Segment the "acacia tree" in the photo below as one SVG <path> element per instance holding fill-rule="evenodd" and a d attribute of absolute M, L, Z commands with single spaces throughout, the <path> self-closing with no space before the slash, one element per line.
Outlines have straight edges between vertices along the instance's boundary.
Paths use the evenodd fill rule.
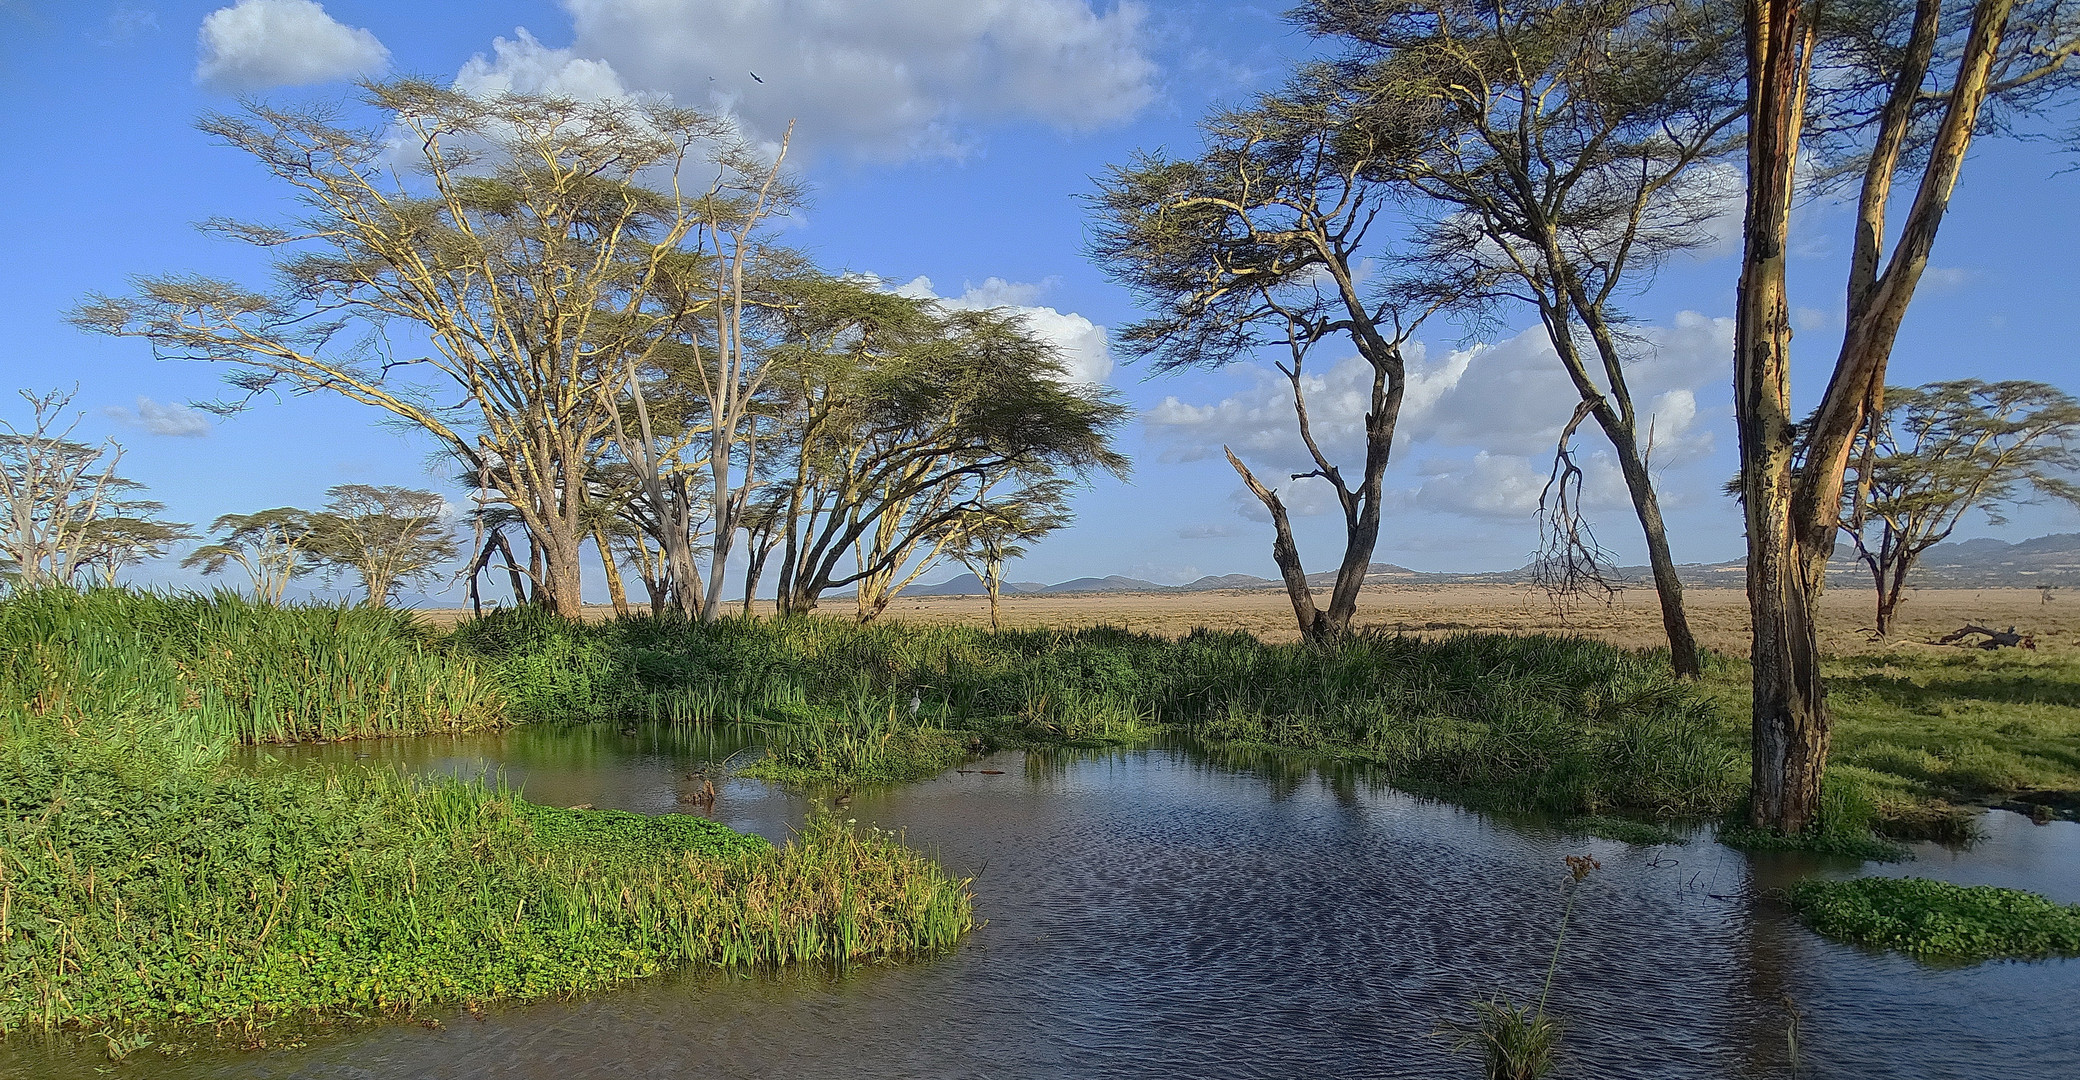
<path fill-rule="evenodd" d="M 2004 507 L 2038 497 L 2080 504 L 2080 489 L 2070 479 L 2080 467 L 2080 401 L 2053 387 L 2038 382 L 1955 380 L 1914 388 L 1886 387 L 1883 412 L 1874 413 L 1852 448 L 1853 481 L 1846 489 L 1840 525 L 1876 584 L 1876 633 L 1888 634 L 1910 570 L 1925 550 L 1947 539 L 1968 513 L 1981 509 L 1994 524 L 2004 523 Z"/>
<path fill-rule="evenodd" d="M 1069 525 L 1074 518 L 1066 506 L 1067 484 L 1058 478 L 1013 477 L 1006 492 L 994 494 L 986 483 L 978 493 L 978 507 L 958 520 L 955 542 L 949 553 L 982 582 L 989 601 L 991 629 L 1000 629 L 1000 602 L 1006 562 L 1026 554 L 1028 544 Z"/>
<path fill-rule="evenodd" d="M 1867 0 L 1830 6 L 1803 0 L 1745 0 L 1748 186 L 1733 368 L 1747 539 L 1753 683 L 1751 824 L 1788 832 L 1806 829 L 1816 819 L 1831 734 L 1814 617 L 1840 523 L 1844 480 L 1857 435 L 1884 406 L 1884 374 L 1903 318 L 1927 262 L 1975 133 L 1998 126 L 2003 114 L 2040 107 L 2070 90 L 2080 49 L 2080 14 L 2068 0 Z M 1810 174 L 1856 183 L 1855 230 L 1847 277 L 1845 330 L 1825 392 L 1809 423 L 1795 426 L 1790 408 L 1790 318 L 1785 276 L 1790 214 L 1807 148 L 1820 159 Z M 1906 216 L 1895 230 L 1887 226 L 1896 184 L 1904 178 L 1913 184 Z"/>
<path fill-rule="evenodd" d="M 434 492 L 391 486 L 344 484 L 327 489 L 327 509 L 310 517 L 311 536 L 305 549 L 307 559 L 317 567 L 355 572 L 364 586 L 364 605 L 383 606 L 403 585 L 434 577 L 440 565 L 454 558 L 458 552 L 444 499 Z"/>
<path fill-rule="evenodd" d="M 232 364 L 231 383 L 249 396 L 270 389 L 334 393 L 378 408 L 431 435 L 468 468 L 485 474 L 525 527 L 541 569 L 533 591 L 553 611 L 578 612 L 587 468 L 612 429 L 614 396 L 682 313 L 651 288 L 668 265 L 694 257 L 681 243 L 718 212 L 727 166 L 712 189 L 685 192 L 677 181 L 698 162 L 742 160 L 731 127 L 713 116 L 648 99 L 581 102 L 562 97 L 508 94 L 483 99 L 416 80 L 364 85 L 364 99 L 379 121 L 363 127 L 333 108 L 248 107 L 242 115 L 205 116 L 201 128 L 247 153 L 293 189 L 304 213 L 286 226 L 215 220 L 208 230 L 274 252 L 279 288 L 266 292 L 187 274 L 140 279 L 129 297 L 91 296 L 72 316 L 89 330 L 148 339 L 158 356 Z M 408 327 L 406 350 L 426 339 L 430 352 L 401 354 L 389 331 Z"/>
<path fill-rule="evenodd" d="M 996 311 L 948 311 L 930 302 L 887 294 L 862 281 L 836 281 L 793 316 L 800 323 L 786 361 L 794 375 L 783 426 L 791 432 L 792 474 L 783 485 L 779 598 L 782 614 L 807 614 L 825 591 L 863 582 L 874 598 L 861 612 L 871 619 L 921 560 L 942 552 L 957 521 L 979 507 L 975 494 L 990 477 L 1017 473 L 1082 478 L 1101 470 L 1123 476 L 1128 464 L 1111 446 L 1112 433 L 1127 416 L 1127 409 L 1101 388 L 1068 383 L 1058 349 L 1033 334 L 1015 314 Z M 847 554 L 854 558 L 850 573 L 840 568 Z"/>
<path fill-rule="evenodd" d="M 257 601 L 278 605 L 290 581 L 317 569 L 309 554 L 320 538 L 312 513 L 292 507 L 280 507 L 247 514 L 226 514 L 216 518 L 209 529 L 217 538 L 193 551 L 181 563 L 182 568 L 199 568 L 204 575 L 215 575 L 236 564 L 248 574 Z"/>
<path fill-rule="evenodd" d="M 1627 371 L 1638 346 L 1618 301 L 1644 287 L 1669 255 L 1709 242 L 1706 226 L 1724 206 L 1723 176 L 1697 168 L 1736 147 L 1743 102 L 1732 43 L 1739 30 L 1723 6 L 1694 0 L 1586 3 L 1574 0 L 1310 0 L 1295 15 L 1308 31 L 1346 45 L 1333 71 L 1376 122 L 1432 129 L 1420 153 L 1378 161 L 1376 175 L 1402 181 L 1425 199 L 1438 217 L 1420 226 L 1415 258 L 1426 276 L 1454 283 L 1464 298 L 1535 310 L 1582 405 L 1561 432 L 1556 457 L 1571 466 L 1568 442 L 1582 422 L 1592 418 L 1608 439 L 1642 529 L 1676 674 L 1693 679 L 1699 674 L 1699 649 L 1690 627 L 1651 472 L 1652 415 L 1635 402 Z M 1578 566 L 1564 556 L 1584 548 L 1579 530 L 1549 529 L 1555 566 Z M 1580 524 L 1579 507 L 1549 504 L 1575 489 L 1559 483 L 1548 487 L 1548 521 Z"/>
<path fill-rule="evenodd" d="M 188 524 L 161 520 L 158 516 L 165 510 L 164 504 L 153 500 L 118 499 L 104 506 L 103 511 L 84 527 L 84 537 L 76 569 L 79 573 L 92 575 L 103 586 L 114 587 L 122 570 L 146 561 L 163 557 L 177 544 L 195 539 Z"/>
<path fill-rule="evenodd" d="M 1405 391 L 1404 345 L 1422 320 L 1456 298 L 1445 291 L 1403 291 L 1382 275 L 1367 276 L 1363 263 L 1384 257 L 1383 245 L 1367 242 L 1378 214 L 1402 193 L 1383 174 L 1414 156 L 1427 129 L 1407 125 L 1397 114 L 1367 109 L 1367 96 L 1330 64 L 1304 67 L 1279 93 L 1261 97 L 1253 109 L 1219 112 L 1203 124 L 1206 147 L 1198 158 L 1175 161 L 1158 152 L 1109 171 L 1092 202 L 1096 218 L 1091 253 L 1102 268 L 1158 314 L 1123 329 L 1118 340 L 1161 373 L 1194 367 L 1217 368 L 1245 359 L 1266 345 L 1284 348 L 1288 358 L 1276 365 L 1292 386 L 1299 437 L 1314 467 L 1292 478 L 1319 478 L 1334 488 L 1345 526 L 1345 542 L 1327 608 L 1316 606 L 1282 498 L 1228 450 L 1228 461 L 1268 511 L 1274 528 L 1273 550 L 1304 638 L 1318 640 L 1347 634 L 1379 534 L 1384 475 Z M 1331 338 L 1348 340 L 1373 373 L 1363 419 L 1363 465 L 1353 483 L 1320 447 L 1310 423 L 1304 365 L 1314 347 Z"/>
<path fill-rule="evenodd" d="M 116 474 L 123 450 L 111 440 L 95 447 L 71 439 L 80 417 L 59 428 L 74 393 L 56 390 L 40 395 L 24 390 L 20 396 L 31 405 L 32 421 L 26 432 L 0 419 L 0 570 L 23 588 L 69 583 L 94 556 L 95 524 L 108 515 L 123 493 L 141 486 Z"/>

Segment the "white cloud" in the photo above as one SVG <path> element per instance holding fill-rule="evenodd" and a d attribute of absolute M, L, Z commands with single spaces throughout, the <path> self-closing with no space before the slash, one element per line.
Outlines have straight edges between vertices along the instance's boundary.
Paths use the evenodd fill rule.
<path fill-rule="evenodd" d="M 870 159 L 898 160 L 919 156 L 962 156 L 970 147 L 966 124 L 993 119 L 1034 119 L 1073 131 L 1127 120 L 1153 99 L 1155 66 L 1144 53 L 1143 8 L 1124 2 L 1101 14 L 1083 0 L 623 0 L 562 0 L 574 23 L 574 55 L 606 62 L 639 89 L 668 92 L 681 102 L 724 108 L 769 140 L 793 120 L 800 141 Z"/>
<path fill-rule="evenodd" d="M 1109 350 L 1105 327 L 1094 324 L 1083 315 L 1034 304 L 1053 284 L 1052 279 L 1038 283 L 1013 283 L 992 276 L 979 286 L 969 286 L 958 297 L 939 297 L 929 277 L 920 276 L 892 290 L 900 295 L 920 299 L 936 299 L 950 307 L 965 309 L 1006 309 L 1020 316 L 1031 332 L 1059 348 L 1068 382 L 1080 384 L 1100 384 L 1106 381 L 1114 366 Z"/>
<path fill-rule="evenodd" d="M 208 415 L 187 405 L 176 403 L 161 403 L 145 396 L 139 396 L 135 410 L 114 406 L 103 409 L 105 415 L 154 435 L 197 438 L 209 435 L 213 426 Z"/>
<path fill-rule="evenodd" d="M 1920 287 L 1936 291 L 1952 291 L 1961 288 L 1970 282 L 1974 275 L 1970 270 L 1960 267 L 1942 267 L 1930 265 L 1924 269 L 1919 282 Z"/>
<path fill-rule="evenodd" d="M 1176 530 L 1178 538 L 1188 540 L 1225 538 L 1240 535 L 1243 531 L 1241 527 L 1230 524 L 1199 524 L 1186 526 Z"/>
<path fill-rule="evenodd" d="M 1419 507 L 1481 517 L 1528 515 L 1536 506 L 1557 437 L 1579 399 L 1542 328 L 1532 328 L 1491 346 L 1452 351 L 1433 359 L 1418 343 L 1408 349 L 1409 373 L 1395 445 L 1396 461 L 1418 446 L 1474 449 L 1474 457 L 1442 456 L 1425 461 L 1422 485 L 1402 495 Z M 1651 429 L 1655 469 L 1681 467 L 1707 457 L 1715 444 L 1711 422 L 1726 412 L 1725 406 L 1702 404 L 1700 393 L 1724 387 L 1732 344 L 1732 321 L 1683 312 L 1669 326 L 1637 328 L 1638 356 L 1627 367 L 1629 383 L 1642 412 L 1642 438 Z M 1315 468 L 1297 433 L 1290 382 L 1265 367 L 1241 370 L 1251 384 L 1218 402 L 1197 405 L 1170 396 L 1143 415 L 1144 426 L 1164 461 L 1193 461 L 1218 455 L 1224 444 L 1264 471 L 1281 475 Z M 1363 456 L 1363 417 L 1370 396 L 1371 368 L 1355 355 L 1303 378 L 1314 435 L 1328 457 L 1355 481 Z M 1609 461 L 1600 432 L 1590 423 L 1577 438 L 1589 476 L 1590 504 L 1624 503 L 1621 478 Z M 1252 500 L 1236 503 L 1246 516 L 1265 519 Z M 1311 481 L 1327 501 L 1329 485 Z M 1314 513 L 1334 509 L 1326 500 Z"/>
<path fill-rule="evenodd" d="M 504 93 L 539 94 L 588 101 L 627 99 L 634 97 L 626 83 L 608 61 L 583 58 L 567 48 L 558 49 L 545 46 L 524 28 L 519 28 L 514 39 L 494 38 L 491 57 L 479 53 L 465 63 L 452 83 L 455 89 L 477 97 L 489 97 Z"/>
<path fill-rule="evenodd" d="M 1477 517 L 1524 518 L 1534 513 L 1549 474 L 1541 474 L 1524 456 L 1495 455 L 1482 450 L 1468 461 L 1426 461 L 1421 470 L 1425 477 L 1413 500 L 1420 508 Z"/>
<path fill-rule="evenodd" d="M 1259 480 L 1268 483 L 1276 479 L 1281 482 L 1271 484 L 1290 518 L 1310 517 L 1341 512 L 1333 486 L 1317 476 L 1295 479 L 1259 475 Z M 1229 496 L 1229 502 L 1241 516 L 1249 520 L 1268 523 L 1272 520 L 1269 511 L 1253 492 L 1245 486 L 1236 488 Z"/>
<path fill-rule="evenodd" d="M 339 24 L 314 0 L 240 0 L 235 5 L 214 11 L 204 18 L 199 35 L 200 56 L 195 73 L 196 81 L 222 90 L 239 91 L 318 83 L 357 76 L 378 74 L 387 68 L 390 53 L 370 31 Z"/>

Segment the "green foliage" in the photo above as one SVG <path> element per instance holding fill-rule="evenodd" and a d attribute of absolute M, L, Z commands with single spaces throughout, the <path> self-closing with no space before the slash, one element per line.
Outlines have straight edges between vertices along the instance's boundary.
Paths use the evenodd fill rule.
<path fill-rule="evenodd" d="M 318 606 L 281 607 L 247 600 L 231 593 L 171 595 L 118 589 L 22 591 L 0 599 L 0 729 L 44 720 L 74 730 L 94 729 L 126 715 L 184 741 L 253 743 L 383 736 L 486 728 L 502 722 L 500 705 L 480 664 L 438 643 L 406 613 L 374 609 Z"/>
<path fill-rule="evenodd" d="M 1988 886 L 1963 886 L 1917 878 L 1870 877 L 1847 880 L 1807 880 L 1792 887 L 1791 902 L 1808 924 L 1826 936 L 1863 945 L 1897 949 L 1925 959 L 1972 960 L 2080 955 L 2080 905 L 2061 905 L 2031 892 Z"/>
<path fill-rule="evenodd" d="M 1494 999 L 1474 1001 L 1475 1024 L 1460 1038 L 1460 1048 L 1479 1051 L 1485 1080 L 1536 1080 L 1550 1072 L 1555 1065 L 1562 1026 L 1556 1018 L 1530 1006 L 1516 1006 L 1505 996 L 1497 995 Z"/>
<path fill-rule="evenodd" d="M 900 718 L 896 705 L 881 711 L 865 701 L 835 717 L 813 715 L 799 722 L 772 727 L 767 737 L 765 757 L 737 771 L 746 776 L 786 782 L 897 782 L 928 778 L 960 762 L 968 755 L 964 739 L 933 724 Z"/>
<path fill-rule="evenodd" d="M 781 848 L 701 818 L 567 810 L 531 805 L 502 787 L 407 780 L 388 772 L 246 774 L 219 769 L 209 755 L 130 733 L 71 736 L 39 729 L 0 739 L 0 825 L 8 901 L 0 907 L 0 1035 L 39 1029 L 99 1036 L 117 1054 L 168 1028 L 246 1038 L 277 1024 L 412 1014 L 436 1005 L 514 998 L 565 997 L 687 963 L 757 967 L 806 962 L 845 964 L 948 948 L 972 923 L 969 891 L 887 834 L 816 820 Z"/>
<path fill-rule="evenodd" d="M 1093 743 L 1144 739 L 1160 725 L 1178 726 L 1206 738 L 1321 750 L 1376 761 L 1401 786 L 1444 792 L 1501 809 L 1591 813 L 1615 809 L 1662 813 L 1717 812 L 1738 799 L 1738 762 L 1711 702 L 1669 679 L 1653 660 L 1585 639 L 1473 635 L 1430 641 L 1368 633 L 1325 645 L 1266 645 L 1247 635 L 1198 632 L 1176 641 L 1114 629 L 998 632 L 800 619 L 695 623 L 642 617 L 586 626 L 536 613 L 515 612 L 468 623 L 456 640 L 499 670 L 501 694 L 529 719 L 547 702 L 571 719 L 661 717 L 825 725 L 775 740 L 803 768 L 832 739 L 890 738 L 914 700 L 944 728 L 1018 739 Z"/>

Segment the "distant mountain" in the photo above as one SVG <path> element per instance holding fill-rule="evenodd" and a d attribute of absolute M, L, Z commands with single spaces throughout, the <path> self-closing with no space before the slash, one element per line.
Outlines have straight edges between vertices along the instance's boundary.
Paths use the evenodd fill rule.
<path fill-rule="evenodd" d="M 1910 576 L 1910 585 L 1933 588 L 2080 587 L 2080 533 L 2053 534 L 2012 543 L 1988 537 L 1940 544 L 1926 552 Z M 1005 594 L 1055 594 L 1114 592 L 1192 592 L 1283 588 L 1279 580 L 1244 574 L 1207 575 L 1187 584 L 1172 587 L 1126 576 L 1083 577 L 1048 585 L 1031 582 L 1005 583 Z M 1423 572 L 1388 563 L 1372 563 L 1365 578 L 1368 585 L 1535 584 L 1536 563 L 1505 571 L 1470 573 Z M 1677 571 L 1686 586 L 1742 588 L 1746 561 L 1737 559 L 1718 563 L 1680 565 Z M 985 592 L 979 579 L 970 572 L 937 584 L 910 587 L 906 596 L 980 595 Z M 1868 574 L 1849 546 L 1843 545 L 1829 567 L 1837 585 L 1868 586 Z M 1651 587 L 1651 576 L 1646 566 L 1618 567 L 1610 580 L 1633 587 Z M 1334 571 L 1308 574 L 1308 583 L 1317 589 L 1334 585 Z"/>
<path fill-rule="evenodd" d="M 1153 582 L 1117 575 L 1102 577 L 1082 577 L 1047 586 L 1036 591 L 1048 594 L 1103 592 L 1154 592 L 1173 591 L 1173 587 L 1165 586 Z"/>
<path fill-rule="evenodd" d="M 1279 582 L 1270 579 L 1244 574 L 1217 575 L 1204 576 L 1192 582 L 1176 587 L 1180 591 L 1248 590 L 1278 586 Z"/>
<path fill-rule="evenodd" d="M 908 596 L 928 596 L 987 595 L 987 590 L 979 576 L 969 572 L 936 584 L 907 587 L 902 594 Z M 1048 585 L 1032 582 L 1005 582 L 1001 590 L 1006 595 L 1047 591 Z"/>

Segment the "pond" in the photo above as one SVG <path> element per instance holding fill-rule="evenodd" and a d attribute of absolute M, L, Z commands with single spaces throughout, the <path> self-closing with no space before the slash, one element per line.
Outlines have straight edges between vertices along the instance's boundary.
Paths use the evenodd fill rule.
<path fill-rule="evenodd" d="M 140 1058 L 114 1072 L 156 1077 L 800 1077 L 1476 1077 L 1476 1063 L 1439 1030 L 1495 990 L 1535 999 L 1553 946 L 1565 854 L 1591 853 L 1604 863 L 1582 890 L 1550 1006 L 1566 1020 L 1564 1075 L 1587 1077 L 1988 1077 L 2080 1074 L 2080 1029 L 2063 1004 L 2080 999 L 2080 961 L 1941 968 L 1828 942 L 1803 929 L 1768 893 L 1808 873 L 1865 873 L 1853 864 L 1743 856 L 1700 837 L 1654 849 L 1566 835 L 1545 824 L 1497 819 L 1394 791 L 1357 768 L 1284 755 L 1235 755 L 1178 745 L 1122 752 L 1006 752 L 924 783 L 853 793 L 837 812 L 905 835 L 973 882 L 982 926 L 953 954 L 925 962 L 836 973 L 682 974 L 567 1003 L 545 1003 L 451 1016 L 441 1028 L 379 1024 L 289 1050 Z M 744 730 L 541 726 L 496 735 L 272 749 L 276 758 L 472 775 L 496 770 L 539 802 L 656 812 L 679 810 L 693 770 L 741 751 L 753 736 Z M 2024 887 L 2080 902 L 2080 824 L 2033 825 L 2016 814 L 1988 814 L 1986 839 L 1966 852 L 1922 847 L 1915 862 L 1881 871 Z M 713 817 L 773 838 L 833 799 L 735 779 L 723 785 Z M 19 1046 L 0 1054 L 0 1075 L 104 1076 L 107 1062 L 79 1051 Z M 1787 1039 L 1796 1008 L 1798 1070 Z"/>

